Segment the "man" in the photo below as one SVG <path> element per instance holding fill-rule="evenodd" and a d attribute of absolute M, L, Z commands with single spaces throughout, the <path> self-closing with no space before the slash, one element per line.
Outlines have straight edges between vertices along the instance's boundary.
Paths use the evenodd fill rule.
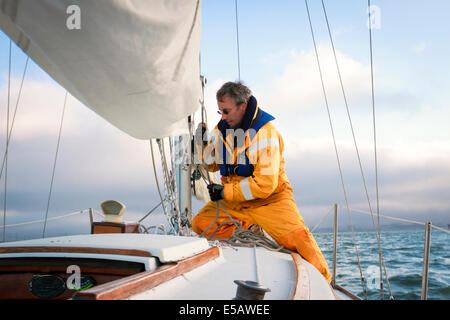
<path fill-rule="evenodd" d="M 197 233 L 209 237 L 215 232 L 215 237 L 220 238 L 230 237 L 236 226 L 230 223 L 222 226 L 217 230 L 218 226 L 231 219 L 220 205 L 219 216 L 215 222 L 217 201 L 219 200 L 230 216 L 241 223 L 243 230 L 258 224 L 279 244 L 292 251 L 296 251 L 319 270 L 330 283 L 331 277 L 327 264 L 314 238 L 305 225 L 294 201 L 293 191 L 286 174 L 282 154 L 284 147 L 282 138 L 271 122 L 275 118 L 260 109 L 249 88 L 240 83 L 226 82 L 216 94 L 219 112 L 223 117 L 214 130 L 214 143 L 210 142 L 204 149 L 208 149 L 213 143 L 214 147 L 211 156 L 215 157 L 213 162 L 208 165 L 208 170 L 213 172 L 220 170 L 223 184 L 212 184 L 208 186 L 211 200 L 193 219 L 193 230 Z M 205 159 L 205 154 L 201 153 Z"/>

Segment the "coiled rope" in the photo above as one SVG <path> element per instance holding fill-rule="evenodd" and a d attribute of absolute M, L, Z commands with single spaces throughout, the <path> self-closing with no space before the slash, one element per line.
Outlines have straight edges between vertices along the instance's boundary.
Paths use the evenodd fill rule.
<path fill-rule="evenodd" d="M 236 228 L 233 232 L 231 237 L 224 241 L 229 244 L 234 246 L 251 247 L 258 246 L 266 248 L 267 250 L 280 252 L 287 253 L 293 252 L 271 240 L 264 235 L 258 234 L 248 229 Z"/>

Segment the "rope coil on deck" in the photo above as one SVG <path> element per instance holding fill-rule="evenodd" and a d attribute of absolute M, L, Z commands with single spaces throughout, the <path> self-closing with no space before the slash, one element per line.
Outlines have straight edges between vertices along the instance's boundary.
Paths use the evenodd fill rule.
<path fill-rule="evenodd" d="M 250 247 L 258 246 L 263 247 L 271 251 L 274 251 L 286 253 L 291 253 L 291 251 L 273 241 L 269 239 L 263 234 L 258 234 L 248 229 L 236 228 L 233 232 L 231 237 L 225 241 L 227 243 L 231 245 L 237 246 Z"/>

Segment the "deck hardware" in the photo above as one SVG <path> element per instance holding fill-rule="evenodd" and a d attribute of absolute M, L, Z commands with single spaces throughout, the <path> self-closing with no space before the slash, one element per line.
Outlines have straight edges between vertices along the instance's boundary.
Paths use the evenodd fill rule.
<path fill-rule="evenodd" d="M 264 287 L 260 284 L 254 281 L 246 280 L 248 281 L 236 280 L 234 281 L 238 286 L 234 300 L 264 300 L 265 293 L 272 291 L 268 288 Z"/>

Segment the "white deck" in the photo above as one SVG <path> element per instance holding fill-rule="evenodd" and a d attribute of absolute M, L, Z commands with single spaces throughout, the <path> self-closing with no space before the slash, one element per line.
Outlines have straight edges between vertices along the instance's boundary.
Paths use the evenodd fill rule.
<path fill-rule="evenodd" d="M 291 255 L 267 250 L 263 248 L 257 248 L 257 266 L 255 262 L 254 248 L 222 248 L 220 257 L 200 267 L 145 292 L 133 296 L 129 299 L 137 300 L 229 300 L 235 297 L 237 286 L 233 280 L 247 280 L 256 281 L 258 272 L 260 284 L 271 289 L 265 296 L 265 300 L 291 300 L 294 294 L 297 282 L 297 272 Z M 313 299 L 322 300 L 335 299 L 331 288 L 316 268 L 307 262 L 302 260 L 307 272 L 307 299 Z"/>
<path fill-rule="evenodd" d="M 194 255 L 209 249 L 209 245 L 206 239 L 202 238 L 175 236 L 159 235 L 137 234 L 96 234 L 94 235 L 80 235 L 38 239 L 14 242 L 4 243 L 0 244 L 0 247 L 51 246 L 65 247 L 69 246 L 74 247 L 106 248 L 111 249 L 119 249 L 140 250 L 145 251 L 158 258 L 163 263 L 177 261 Z"/>

